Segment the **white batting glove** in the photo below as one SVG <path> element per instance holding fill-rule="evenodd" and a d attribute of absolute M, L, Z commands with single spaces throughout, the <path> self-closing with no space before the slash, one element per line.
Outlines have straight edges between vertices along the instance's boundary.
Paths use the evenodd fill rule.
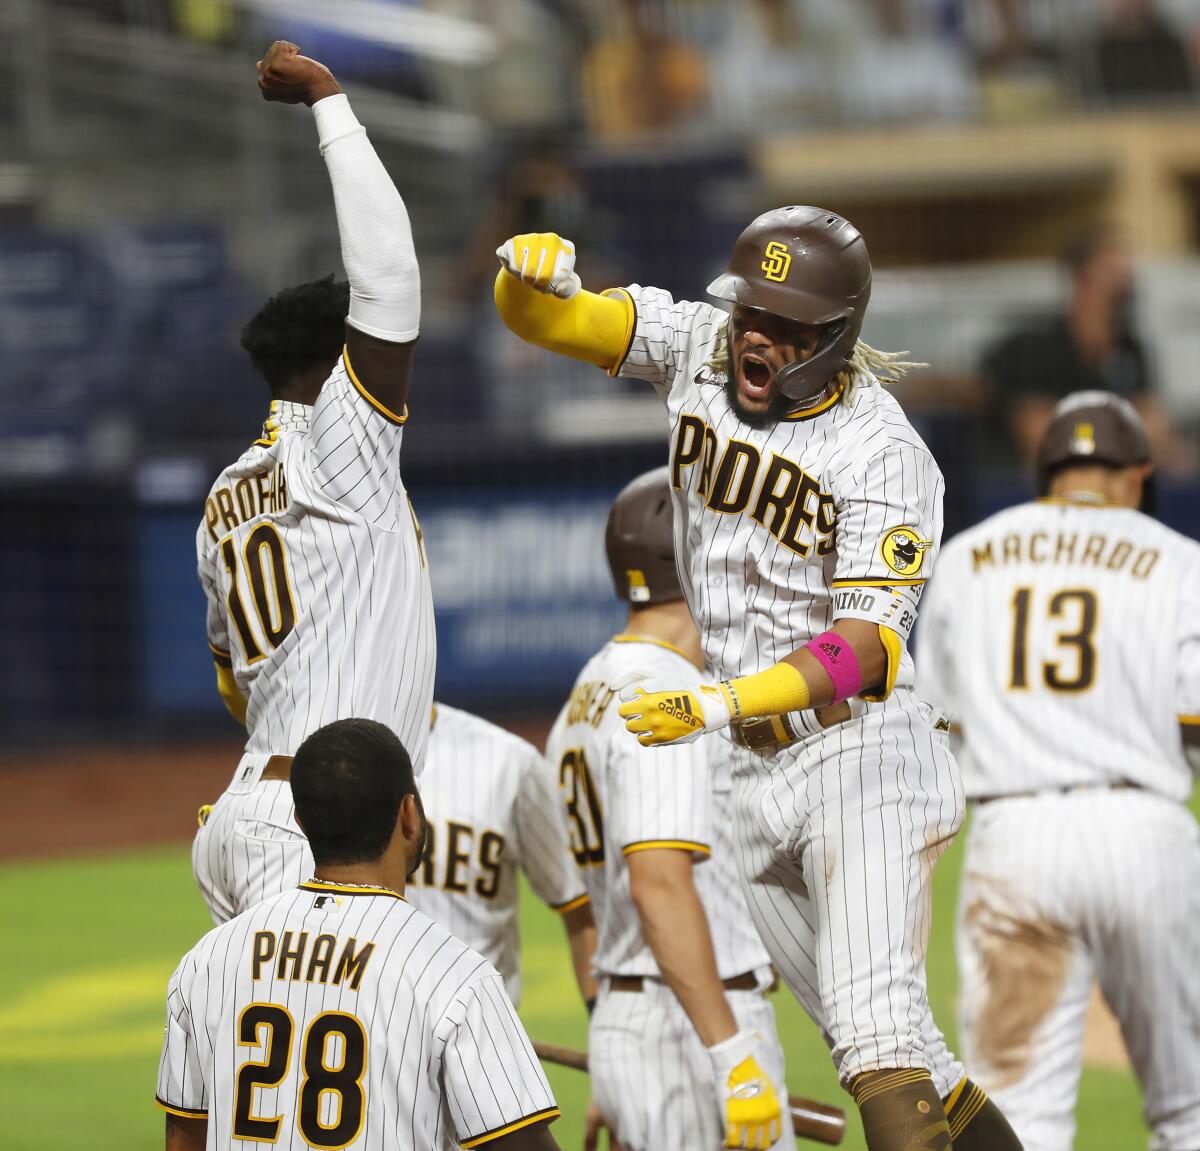
<path fill-rule="evenodd" d="M 512 237 L 497 249 L 496 253 L 504 269 L 525 284 L 542 293 L 569 300 L 581 289 L 581 282 L 574 270 L 575 260 L 575 247 L 573 243 L 553 233 L 531 233 Z"/>
<path fill-rule="evenodd" d="M 729 725 L 732 715 L 732 701 L 722 685 L 702 684 L 695 688 L 672 686 L 673 681 L 667 677 L 641 679 L 624 687 L 620 694 L 621 703 L 618 712 L 630 732 L 636 735 L 643 746 L 692 742 L 708 732 L 719 730 Z"/>
<path fill-rule="evenodd" d="M 782 1136 L 782 1113 L 779 1093 L 754 1056 L 764 1039 L 757 1030 L 743 1030 L 730 1038 L 706 1049 L 725 1122 L 725 1147 L 766 1151 Z"/>

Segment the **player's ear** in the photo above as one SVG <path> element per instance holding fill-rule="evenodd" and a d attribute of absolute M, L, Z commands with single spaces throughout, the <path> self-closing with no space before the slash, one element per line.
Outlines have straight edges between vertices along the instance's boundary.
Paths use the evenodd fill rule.
<path fill-rule="evenodd" d="M 424 836 L 424 820 L 423 811 L 419 797 L 415 791 L 404 796 L 401 805 L 398 820 L 402 836 L 406 843 L 413 846 L 419 846 Z"/>

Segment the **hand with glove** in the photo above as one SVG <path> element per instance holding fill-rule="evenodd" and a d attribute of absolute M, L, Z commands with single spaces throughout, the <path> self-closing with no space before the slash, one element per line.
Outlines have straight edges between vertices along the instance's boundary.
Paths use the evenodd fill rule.
<path fill-rule="evenodd" d="M 735 710 L 733 701 L 724 684 L 703 684 L 693 688 L 670 687 L 670 680 L 642 679 L 626 685 L 620 693 L 621 704 L 618 711 L 630 732 L 636 735 L 643 746 L 691 742 L 707 732 L 719 730 L 729 725 Z"/>
<path fill-rule="evenodd" d="M 758 1031 L 744 1029 L 728 1039 L 706 1049 L 718 1094 L 724 1112 L 726 1148 L 744 1148 L 753 1151 L 765 1151 L 780 1139 L 782 1132 L 781 1105 L 779 1095 L 769 1077 L 756 1060 L 755 1053 L 764 1039 Z"/>
<path fill-rule="evenodd" d="M 522 283 L 544 294 L 556 296 L 561 299 L 570 299 L 580 291 L 581 283 L 575 271 L 575 247 L 573 243 L 553 233 L 520 234 L 509 239 L 496 250 L 503 268 Z"/>

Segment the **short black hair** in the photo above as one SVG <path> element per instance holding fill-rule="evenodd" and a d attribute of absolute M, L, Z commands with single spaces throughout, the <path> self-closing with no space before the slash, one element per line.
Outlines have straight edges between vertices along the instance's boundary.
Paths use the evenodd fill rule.
<path fill-rule="evenodd" d="M 317 866 L 372 862 L 380 859 L 390 842 L 404 797 L 417 793 L 411 759 L 399 738 L 385 725 L 367 719 L 345 719 L 324 726 L 306 738 L 297 751 L 291 767 L 291 785 L 297 817 L 302 824 Z"/>
<path fill-rule="evenodd" d="M 336 281 L 332 273 L 322 279 L 284 289 L 270 298 L 262 308 L 242 329 L 241 345 L 249 354 L 256 370 L 265 378 L 274 395 L 299 372 L 335 362 L 345 342 L 345 321 L 349 308 L 349 286 L 347 281 Z"/>

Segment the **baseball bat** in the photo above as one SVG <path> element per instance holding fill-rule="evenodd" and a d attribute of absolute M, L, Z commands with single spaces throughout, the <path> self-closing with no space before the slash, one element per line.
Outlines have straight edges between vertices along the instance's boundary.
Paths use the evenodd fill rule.
<path fill-rule="evenodd" d="M 830 1146 L 838 1146 L 844 1138 L 846 1122 L 845 1112 L 837 1107 L 789 1094 L 788 1102 L 792 1117 L 795 1134 L 799 1137 Z M 588 1068 L 587 1054 L 581 1051 L 535 1041 L 532 1046 L 539 1058 L 548 1062 L 585 1072 Z"/>

